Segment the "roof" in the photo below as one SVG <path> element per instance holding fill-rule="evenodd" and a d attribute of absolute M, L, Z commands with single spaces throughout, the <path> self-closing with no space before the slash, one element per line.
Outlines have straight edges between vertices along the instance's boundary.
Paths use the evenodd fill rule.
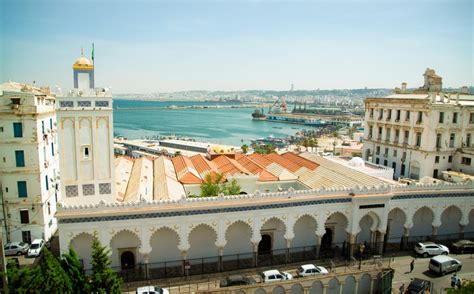
<path fill-rule="evenodd" d="M 179 181 L 184 184 L 199 184 L 203 181 L 200 176 L 189 157 L 183 156 L 178 156 L 171 159 L 176 171 L 176 174 Z"/>
<path fill-rule="evenodd" d="M 265 154 L 265 158 L 273 162 L 277 163 L 281 166 L 290 171 L 293 172 L 297 171 L 301 166 L 300 166 L 294 162 L 287 159 L 275 153 Z"/>
<path fill-rule="evenodd" d="M 320 166 L 318 164 L 303 157 L 299 156 L 294 153 L 290 152 L 287 152 L 283 154 L 282 157 L 295 163 L 301 167 L 305 167 L 311 170 L 313 170 Z"/>
<path fill-rule="evenodd" d="M 220 155 L 213 160 L 212 161 L 217 167 L 220 173 L 224 174 L 226 176 L 230 176 L 236 174 L 244 174 L 248 175 L 252 173 L 245 168 L 239 163 L 235 160 L 228 157 L 224 155 Z"/>
<path fill-rule="evenodd" d="M 262 181 L 277 181 L 278 177 L 273 174 L 257 163 L 245 156 L 239 156 L 237 160 L 241 165 L 251 173 L 255 175 L 258 174 L 259 176 L 259 180 Z"/>
<path fill-rule="evenodd" d="M 165 156 L 161 156 L 153 161 L 154 169 L 154 177 L 153 196 L 153 200 L 161 200 L 170 199 L 174 200 L 182 198 L 186 195 L 183 185 L 181 185 L 177 179 L 174 167 L 171 160 Z"/>
<path fill-rule="evenodd" d="M 216 165 L 212 161 L 206 160 L 206 158 L 201 154 L 196 154 L 198 155 L 191 156 L 190 159 L 198 173 L 199 173 L 200 177 L 204 179 L 207 174 L 212 173 L 217 173 L 218 169 Z"/>

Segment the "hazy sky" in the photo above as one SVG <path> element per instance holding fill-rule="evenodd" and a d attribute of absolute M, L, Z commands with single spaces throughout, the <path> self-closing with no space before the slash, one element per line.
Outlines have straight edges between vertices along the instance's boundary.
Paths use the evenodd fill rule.
<path fill-rule="evenodd" d="M 72 88 L 72 64 L 83 46 L 89 58 L 91 49 L 91 42 L 95 43 L 96 86 L 111 86 L 114 93 L 190 90 L 194 89 L 217 90 L 266 89 L 287 90 L 293 82 L 296 89 L 379 87 L 394 87 L 405 81 L 410 88 L 422 85 L 422 74 L 427 67 L 434 68 L 443 78 L 444 85 L 455 87 L 474 84 L 474 20 L 474 0 L 390 1 L 264 1 L 126 1 L 116 0 L 46 1 L 0 0 L 0 82 L 11 80 L 25 82 L 36 80 L 38 84 L 58 85 L 65 89 Z"/>

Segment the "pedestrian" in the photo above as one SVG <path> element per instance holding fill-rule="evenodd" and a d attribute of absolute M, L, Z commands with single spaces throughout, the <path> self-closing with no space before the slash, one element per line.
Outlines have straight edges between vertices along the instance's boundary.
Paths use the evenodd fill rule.
<path fill-rule="evenodd" d="M 462 279 L 458 277 L 457 280 L 457 281 L 456 285 L 458 289 L 461 289 L 462 287 Z"/>
<path fill-rule="evenodd" d="M 451 278 L 451 287 L 454 288 L 456 287 L 457 283 L 457 275 L 455 272 Z"/>
<path fill-rule="evenodd" d="M 414 269 L 414 265 L 415 261 L 413 258 L 410 264 L 410 274 Z"/>
<path fill-rule="evenodd" d="M 403 282 L 402 284 L 399 288 L 400 294 L 404 294 L 405 292 L 405 286 Z"/>

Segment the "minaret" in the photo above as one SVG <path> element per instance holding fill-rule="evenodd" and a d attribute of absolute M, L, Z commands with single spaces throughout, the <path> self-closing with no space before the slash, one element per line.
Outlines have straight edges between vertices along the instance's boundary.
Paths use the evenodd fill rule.
<path fill-rule="evenodd" d="M 96 203 L 101 201 L 114 202 L 116 197 L 115 193 L 113 145 L 113 126 L 112 97 L 109 90 L 102 88 L 94 88 L 94 65 L 83 55 L 73 63 L 74 83 L 74 89 L 65 97 L 61 97 L 57 99 L 56 109 L 58 125 L 58 134 L 60 149 L 60 181 L 62 196 L 62 202 L 66 204 L 85 204 Z"/>

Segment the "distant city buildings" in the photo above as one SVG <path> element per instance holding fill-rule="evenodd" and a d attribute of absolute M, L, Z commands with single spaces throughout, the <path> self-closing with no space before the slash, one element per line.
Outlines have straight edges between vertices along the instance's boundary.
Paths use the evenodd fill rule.
<path fill-rule="evenodd" d="M 470 174 L 474 174 L 474 95 L 469 95 L 466 87 L 454 92 L 447 93 L 442 91 L 442 78 L 431 69 L 427 69 L 424 75 L 424 85 L 412 91 L 407 90 L 405 83 L 395 90 L 395 94 L 384 97 L 369 97 L 365 99 L 365 123 L 366 121 L 364 148 L 364 158 L 371 162 L 393 168 L 395 178 L 402 178 L 407 177 L 415 179 L 426 177 L 441 178 L 443 171 L 457 171 Z"/>
<path fill-rule="evenodd" d="M 55 232 L 57 228 L 57 223 L 54 217 L 56 210 L 56 203 L 60 198 L 60 194 L 56 187 L 59 173 L 58 164 L 58 146 L 56 117 L 54 109 L 55 98 L 50 92 L 49 88 L 40 88 L 30 85 L 11 82 L 0 84 L 0 192 L 2 209 L 1 213 L 3 222 L 2 230 L 5 241 L 21 241 L 29 243 L 35 238 L 49 239 Z"/>

